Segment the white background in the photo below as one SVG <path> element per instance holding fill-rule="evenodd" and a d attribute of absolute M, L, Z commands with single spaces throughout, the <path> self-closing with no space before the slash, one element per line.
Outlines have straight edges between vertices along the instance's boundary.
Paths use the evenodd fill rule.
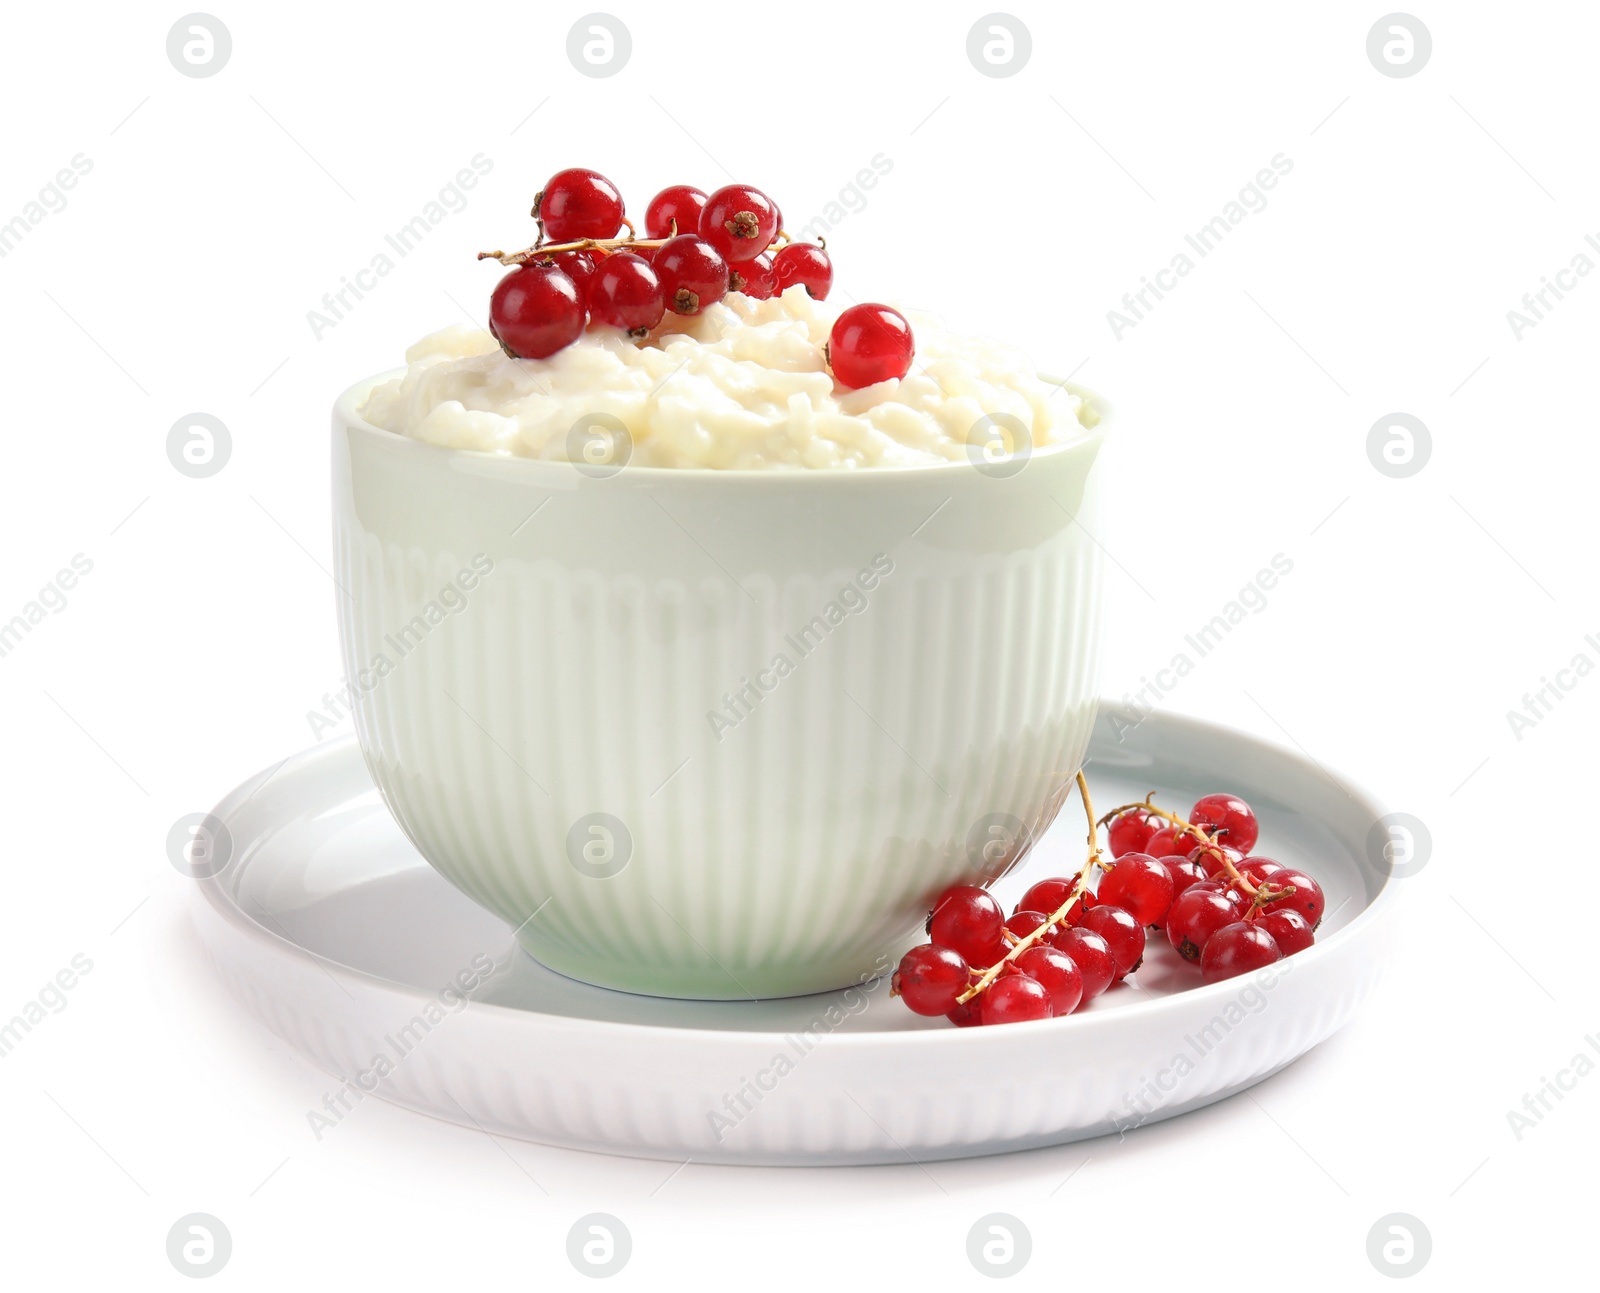
<path fill-rule="evenodd" d="M 1415 1287 L 1458 1287 L 1491 1271 L 1542 1284 L 1586 1251 L 1600 1077 L 1587 1078 L 1519 1142 L 1505 1116 L 1600 1030 L 1589 903 L 1594 829 L 1584 814 L 1600 679 L 1587 678 L 1519 741 L 1505 716 L 1600 631 L 1591 552 L 1577 525 L 1595 511 L 1597 274 L 1518 340 L 1505 315 L 1600 234 L 1595 138 L 1600 11 L 1578 4 L 1430 6 L 1432 60 L 1412 78 L 1380 76 L 1365 53 L 1381 4 L 1018 4 L 1034 53 L 1014 77 L 979 76 L 964 52 L 979 5 L 612 5 L 633 36 L 632 61 L 608 80 L 578 75 L 564 49 L 577 6 L 338 6 L 287 2 L 220 8 L 234 51 L 215 77 L 179 76 L 164 51 L 177 6 L 12 7 L 4 33 L 2 222 L 82 153 L 93 170 L 0 261 L 6 468 L 0 479 L 0 621 L 19 611 L 78 552 L 94 569 L 0 665 L 8 838 L 0 1018 L 18 1010 L 79 952 L 94 968 L 0 1066 L 4 1262 L 8 1284 L 186 1287 L 163 1252 L 171 1222 L 200 1209 L 227 1222 L 235 1254 L 215 1287 L 581 1287 L 563 1244 L 574 1218 L 598 1209 L 626 1220 L 635 1253 L 619 1284 L 986 1287 L 962 1255 L 972 1220 L 1006 1210 L 1032 1228 L 1035 1255 L 1014 1286 L 1379 1287 L 1365 1235 L 1383 1213 L 1415 1213 L 1435 1249 Z M 530 197 L 553 169 L 590 164 L 619 182 L 634 212 L 664 183 L 759 183 L 802 225 L 881 152 L 894 168 L 829 240 L 850 295 L 936 308 L 1106 393 L 1117 406 L 1107 695 L 1134 691 L 1277 552 L 1294 572 L 1164 703 L 1300 746 L 1430 825 L 1434 856 L 1406 886 L 1405 938 L 1386 986 L 1351 1026 L 1252 1095 L 1112 1141 L 922 1169 L 737 1170 L 621 1160 L 500 1141 L 368 1100 L 319 1145 L 304 1124 L 328 1080 L 243 1015 L 207 974 L 163 840 L 172 822 L 313 739 L 306 716 L 340 680 L 329 578 L 327 407 L 336 393 L 436 327 L 482 312 L 497 272 L 472 253 L 527 240 Z M 1269 200 L 1120 341 L 1105 317 L 1280 152 L 1294 163 Z M 315 339 L 306 317 L 479 152 L 494 162 L 488 179 L 336 327 Z M 182 477 L 165 457 L 168 427 L 198 409 L 231 428 L 233 457 L 209 480 Z M 1367 430 L 1394 410 L 1423 419 L 1434 449 L 1421 473 L 1391 480 L 1367 460 Z"/>

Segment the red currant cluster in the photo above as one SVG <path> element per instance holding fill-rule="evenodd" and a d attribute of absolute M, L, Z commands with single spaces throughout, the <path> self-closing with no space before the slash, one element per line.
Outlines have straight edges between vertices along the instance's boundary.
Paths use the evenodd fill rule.
<path fill-rule="evenodd" d="M 801 284 L 814 299 L 826 299 L 834 274 L 825 246 L 790 240 L 777 205 L 758 188 L 733 183 L 708 194 L 687 185 L 673 185 L 656 194 L 645 210 L 645 238 L 637 238 L 618 187 L 596 171 L 571 167 L 551 177 L 536 197 L 532 212 L 540 230 L 537 242 L 523 251 L 478 253 L 514 268 L 496 286 L 490 304 L 490 331 L 512 358 L 546 358 L 576 341 L 587 325 L 619 328 L 635 339 L 647 337 L 668 313 L 696 315 L 732 291 L 762 300 Z M 851 389 L 905 375 L 910 366 L 914 342 L 908 322 L 890 307 L 868 303 L 845 310 L 835 322 L 825 354 L 836 380 Z"/>
<path fill-rule="evenodd" d="M 1254 971 L 1311 946 L 1325 906 L 1321 889 L 1308 875 L 1252 853 L 1259 825 L 1249 805 L 1233 794 L 1207 794 L 1184 819 L 1155 807 L 1148 798 L 1095 819 L 1082 773 L 1077 780 L 1090 823 L 1088 860 L 1077 876 L 1044 878 L 1029 889 L 1008 919 L 993 896 L 979 886 L 956 885 L 939 894 L 925 927 L 932 941 L 908 951 L 893 976 L 892 989 L 918 1015 L 944 1015 L 959 1026 L 1011 1023 L 1067 1015 L 1137 969 L 1144 958 L 1147 929 L 1162 930 L 1182 959 L 1197 966 L 1207 984 Z M 1105 862 L 1097 840 L 1104 826 L 1113 863 Z M 1090 877 L 1104 871 L 1097 892 L 1089 887 Z"/>

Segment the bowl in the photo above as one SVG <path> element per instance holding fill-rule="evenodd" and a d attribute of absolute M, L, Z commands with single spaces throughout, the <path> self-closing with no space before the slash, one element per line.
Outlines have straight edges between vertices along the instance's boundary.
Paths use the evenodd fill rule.
<path fill-rule="evenodd" d="M 883 973 L 919 929 L 934 895 L 951 882 L 995 880 L 1020 861 L 1069 796 L 1095 720 L 1102 580 L 1098 454 L 1108 423 L 1104 404 L 1085 391 L 1082 436 L 1023 456 L 984 454 L 928 467 L 782 472 L 620 467 L 600 455 L 563 463 L 441 448 L 372 426 L 357 412 L 381 376 L 355 385 L 336 402 L 333 424 L 335 570 L 342 654 L 360 748 L 384 802 L 421 855 L 451 883 L 512 926 L 520 944 L 547 968 L 594 985 L 655 996 L 723 1000 L 829 991 Z"/>

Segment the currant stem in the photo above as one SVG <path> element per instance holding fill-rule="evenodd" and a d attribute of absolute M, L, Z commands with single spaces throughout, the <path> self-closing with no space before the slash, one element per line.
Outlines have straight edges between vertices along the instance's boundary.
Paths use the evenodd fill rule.
<path fill-rule="evenodd" d="M 1076 780 L 1088 823 L 1088 858 L 1081 870 L 1067 900 L 1029 935 L 1016 941 L 1003 959 L 987 969 L 957 1000 L 958 1004 L 964 1004 L 983 991 L 998 977 L 1006 966 L 1031 947 L 1037 945 L 1056 922 L 1062 920 L 1087 890 L 1089 876 L 1099 863 L 1101 851 L 1098 844 L 1098 828 L 1086 779 L 1081 770 L 1077 773 Z"/>
<path fill-rule="evenodd" d="M 511 253 L 500 251 L 486 251 L 478 253 L 477 260 L 494 259 L 507 266 L 523 264 L 554 253 L 572 250 L 602 250 L 608 252 L 623 248 L 641 247 L 657 248 L 665 244 L 666 239 L 641 239 L 631 236 L 632 226 L 629 224 L 630 236 L 625 238 L 601 239 L 583 239 L 557 244 L 537 245 Z"/>

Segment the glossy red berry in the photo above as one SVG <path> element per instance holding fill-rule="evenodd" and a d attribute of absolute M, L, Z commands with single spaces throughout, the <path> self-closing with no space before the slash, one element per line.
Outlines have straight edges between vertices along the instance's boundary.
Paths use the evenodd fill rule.
<path fill-rule="evenodd" d="M 542 222 L 545 239 L 558 243 L 586 238 L 605 239 L 614 237 L 622 225 L 624 206 L 620 192 L 608 179 L 594 171 L 583 168 L 570 168 L 557 173 L 549 179 L 535 201 L 534 216 Z"/>
<path fill-rule="evenodd" d="M 1216 888 L 1198 884 L 1191 887 L 1174 901 L 1167 920 L 1166 931 L 1171 944 L 1185 960 L 1198 964 L 1206 943 L 1216 931 L 1238 920 L 1242 914 L 1237 903 Z"/>
<path fill-rule="evenodd" d="M 595 252 L 583 250 L 570 250 L 554 253 L 550 258 L 554 264 L 571 278 L 578 290 L 580 298 L 587 306 L 588 291 L 596 271 L 598 258 Z"/>
<path fill-rule="evenodd" d="M 1282 864 L 1263 856 L 1252 856 L 1234 862 L 1237 870 L 1254 880 L 1265 880 L 1286 869 Z"/>
<path fill-rule="evenodd" d="M 1055 946 L 1072 960 L 1079 971 L 1083 986 L 1082 1001 L 1086 1003 L 1104 992 L 1117 977 L 1117 967 L 1110 945 L 1101 934 L 1080 927 L 1067 930 L 1056 937 Z"/>
<path fill-rule="evenodd" d="M 997 979 L 977 998 L 981 1003 L 981 1017 L 983 1025 L 992 1025 L 1023 1022 L 1050 1018 L 1052 1014 L 1051 996 L 1042 984 L 1025 974 L 1016 974 Z"/>
<path fill-rule="evenodd" d="M 1169 856 L 1159 860 L 1165 865 L 1174 882 L 1174 900 L 1194 884 L 1207 880 L 1207 873 L 1199 863 L 1189 859 L 1175 856 Z"/>
<path fill-rule="evenodd" d="M 729 266 L 712 245 L 697 234 L 685 233 L 670 239 L 657 250 L 651 264 L 661 284 L 667 308 L 680 315 L 694 315 L 721 300 L 729 288 Z"/>
<path fill-rule="evenodd" d="M 1098 892 L 1099 903 L 1122 908 L 1132 915 L 1141 927 L 1164 922 L 1175 895 L 1173 877 L 1162 861 L 1141 852 L 1124 854 L 1101 879 Z"/>
<path fill-rule="evenodd" d="M 775 253 L 772 261 L 777 293 L 797 284 L 803 285 L 812 298 L 819 300 L 827 298 L 833 279 L 833 266 L 825 250 L 811 243 L 787 243 Z"/>
<path fill-rule="evenodd" d="M 969 987 L 970 969 L 965 959 L 951 949 L 930 943 L 911 948 L 901 960 L 892 978 L 891 991 L 900 996 L 911 1010 L 920 1015 L 933 1016 L 946 1014 L 957 1007 L 957 997 Z"/>
<path fill-rule="evenodd" d="M 753 259 L 730 267 L 730 279 L 729 290 L 740 292 L 754 299 L 769 299 L 775 292 L 775 280 L 773 276 L 773 261 L 769 254 L 763 253 Z"/>
<path fill-rule="evenodd" d="M 1116 977 L 1120 979 L 1137 970 L 1142 962 L 1146 943 L 1144 925 L 1124 908 L 1102 903 L 1087 913 L 1082 924 L 1084 930 L 1098 934 L 1106 940 L 1116 966 Z"/>
<path fill-rule="evenodd" d="M 1313 945 L 1315 938 L 1312 926 L 1299 912 L 1287 909 L 1272 911 L 1267 911 L 1257 918 L 1256 925 L 1271 935 L 1284 956 L 1292 955 Z"/>
<path fill-rule="evenodd" d="M 1037 945 L 1027 949 L 1018 956 L 1015 963 L 1019 970 L 1042 985 L 1051 997 L 1052 1017 L 1063 1017 L 1075 1010 L 1083 998 L 1083 983 L 1081 974 L 1075 962 L 1065 953 L 1050 945 Z"/>
<path fill-rule="evenodd" d="M 1247 856 L 1258 840 L 1259 828 L 1255 815 L 1247 803 L 1233 794 L 1217 793 L 1205 796 L 1196 803 L 1189 816 L 1189 821 L 1211 835 L 1222 833 L 1219 841 Z"/>
<path fill-rule="evenodd" d="M 1241 921 L 1229 924 L 1214 932 L 1205 944 L 1200 960 L 1201 971 L 1205 982 L 1211 983 L 1258 970 L 1281 959 L 1282 952 L 1272 936 L 1255 924 Z"/>
<path fill-rule="evenodd" d="M 869 303 L 849 307 L 838 316 L 831 331 L 826 354 L 835 379 L 848 388 L 857 389 L 887 380 L 903 378 L 910 369 L 914 347 L 914 341 L 910 325 L 900 313 L 885 305 Z"/>
<path fill-rule="evenodd" d="M 589 312 L 592 323 L 621 328 L 635 336 L 641 336 L 661 322 L 665 312 L 665 297 L 659 280 L 650 264 L 632 253 L 618 252 L 607 256 L 597 270 L 589 290 Z"/>
<path fill-rule="evenodd" d="M 517 357 L 543 359 L 570 344 L 581 334 L 584 324 L 584 305 L 573 279 L 552 264 L 527 263 L 514 268 L 499 281 L 490 300 L 490 330 L 504 348 Z"/>
<path fill-rule="evenodd" d="M 731 264 L 750 260 L 767 249 L 778 229 L 778 209 L 761 190 L 745 185 L 733 184 L 720 188 L 709 195 L 700 216 L 699 231 Z"/>
<path fill-rule="evenodd" d="M 1037 911 L 1019 910 L 1006 920 L 1005 926 L 1019 941 L 1028 937 L 1036 930 L 1046 923 L 1046 914 Z M 1046 936 L 1053 935 L 1057 929 L 1052 925 Z"/>
<path fill-rule="evenodd" d="M 936 900 L 927 924 L 927 931 L 933 943 L 954 950 L 972 966 L 986 968 L 1000 958 L 993 954 L 997 946 L 1004 956 L 1004 946 L 1001 935 L 1005 917 L 999 903 L 986 891 L 975 886 L 959 885 L 946 889 Z"/>
<path fill-rule="evenodd" d="M 1077 883 L 1073 878 L 1053 877 L 1037 882 L 1024 894 L 1017 907 L 1018 911 L 1029 910 L 1042 912 L 1047 916 L 1059 911 L 1072 895 Z M 1092 891 L 1086 890 L 1072 906 L 1065 917 L 1058 924 L 1075 925 L 1080 922 L 1085 911 L 1094 905 L 1096 898 Z"/>
<path fill-rule="evenodd" d="M 1201 866 L 1209 876 L 1225 875 L 1227 871 L 1227 864 L 1232 864 L 1236 870 L 1244 860 L 1244 855 L 1229 847 L 1218 843 L 1205 843 L 1188 851 L 1187 856 Z M 1190 842 L 1187 838 L 1179 843 L 1180 848 Z"/>
<path fill-rule="evenodd" d="M 1294 910 L 1303 915 L 1314 930 L 1319 925 L 1325 911 L 1325 900 L 1321 888 L 1313 879 L 1302 872 L 1290 869 L 1284 869 L 1273 874 L 1267 882 L 1273 888 L 1293 888 L 1295 893 L 1267 904 L 1263 911 Z"/>
<path fill-rule="evenodd" d="M 652 239 L 670 238 L 678 234 L 699 232 L 701 214 L 708 198 L 703 191 L 688 185 L 673 185 L 662 190 L 653 197 L 647 207 L 644 220 L 645 236 Z"/>
<path fill-rule="evenodd" d="M 958 1027 L 970 1027 L 982 1025 L 981 1008 L 982 994 L 958 1005 L 946 1014 L 946 1018 Z"/>
<path fill-rule="evenodd" d="M 1109 849 L 1115 859 L 1132 852 L 1148 852 L 1147 845 L 1156 831 L 1155 823 L 1148 815 L 1137 810 L 1130 810 L 1117 816 L 1108 824 L 1107 831 Z"/>
<path fill-rule="evenodd" d="M 1143 851 L 1157 858 L 1172 855 L 1190 855 L 1196 847 L 1203 842 L 1193 832 L 1166 824 L 1156 829 L 1147 842 Z"/>

